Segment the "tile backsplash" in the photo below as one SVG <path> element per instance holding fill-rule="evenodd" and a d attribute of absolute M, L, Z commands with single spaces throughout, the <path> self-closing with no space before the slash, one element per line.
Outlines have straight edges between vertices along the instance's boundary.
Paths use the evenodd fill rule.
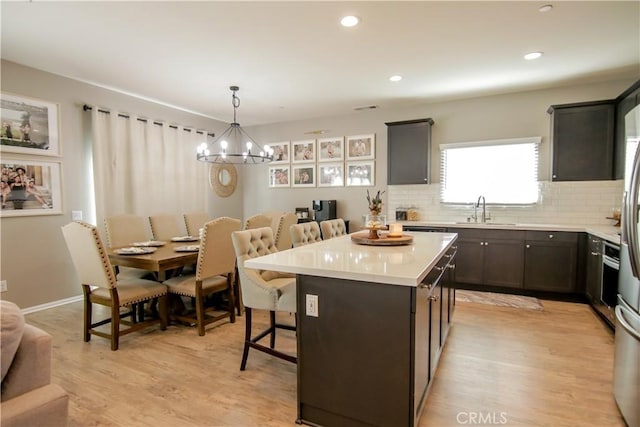
<path fill-rule="evenodd" d="M 612 216 L 612 208 L 620 208 L 622 200 L 623 180 L 614 181 L 588 181 L 556 182 L 544 181 L 540 182 L 540 195 L 538 204 L 522 206 L 494 206 L 487 200 L 487 212 L 491 217 L 490 222 L 564 224 L 592 224 L 613 225 L 614 221 L 606 218 Z M 464 221 L 473 214 L 473 204 L 463 205 L 449 205 L 440 203 L 440 184 L 429 184 L 425 185 L 388 185 L 387 212 L 389 220 L 394 221 L 396 208 L 416 208 L 419 212 L 419 221 Z"/>

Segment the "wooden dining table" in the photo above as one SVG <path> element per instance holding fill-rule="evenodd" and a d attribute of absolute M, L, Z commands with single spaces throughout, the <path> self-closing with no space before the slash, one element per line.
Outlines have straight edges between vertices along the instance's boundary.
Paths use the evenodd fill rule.
<path fill-rule="evenodd" d="M 156 250 L 152 253 L 146 254 L 118 254 L 116 251 L 122 247 L 110 248 L 108 252 L 108 256 L 113 266 L 131 267 L 145 270 L 156 273 L 158 282 L 163 282 L 167 277 L 167 271 L 172 271 L 187 266 L 197 264 L 198 251 L 188 252 L 179 252 L 174 249 L 184 246 L 188 246 L 199 245 L 199 241 L 183 242 L 185 241 L 178 242 L 168 241 L 163 246 L 155 247 Z"/>

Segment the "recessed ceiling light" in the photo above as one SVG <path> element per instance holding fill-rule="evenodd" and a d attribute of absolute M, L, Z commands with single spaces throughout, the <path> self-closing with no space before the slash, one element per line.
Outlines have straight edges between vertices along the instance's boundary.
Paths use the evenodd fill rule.
<path fill-rule="evenodd" d="M 389 78 L 390 81 L 395 82 L 401 81 L 403 77 L 399 75 L 394 75 Z"/>
<path fill-rule="evenodd" d="M 542 6 L 538 9 L 539 11 L 540 12 L 548 12 L 552 10 L 553 9 L 553 5 L 549 4 L 547 4 Z"/>
<path fill-rule="evenodd" d="M 350 16 L 346 16 L 341 19 L 341 24 L 345 27 L 352 27 L 357 26 L 360 20 L 359 18 L 355 16 L 349 15 Z"/>
<path fill-rule="evenodd" d="M 528 60 L 532 60 L 540 58 L 543 54 L 542 52 L 532 52 L 525 55 L 524 54 L 524 59 Z"/>

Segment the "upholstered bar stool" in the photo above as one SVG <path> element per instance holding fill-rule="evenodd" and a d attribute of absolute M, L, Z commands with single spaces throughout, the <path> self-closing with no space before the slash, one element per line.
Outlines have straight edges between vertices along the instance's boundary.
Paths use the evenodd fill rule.
<path fill-rule="evenodd" d="M 340 236 L 347 235 L 345 221 L 341 218 L 336 219 L 321 221 L 320 225 L 322 232 L 322 236 L 324 240 Z"/>
<path fill-rule="evenodd" d="M 290 226 L 290 233 L 293 247 L 301 246 L 317 242 L 322 241 L 322 238 L 320 228 L 317 222 L 312 221 L 310 222 L 295 224 Z"/>
<path fill-rule="evenodd" d="M 295 326 L 280 324 L 276 323 L 276 311 L 296 313 L 296 279 L 292 274 L 263 270 L 259 270 L 244 268 L 244 262 L 248 259 L 277 252 L 271 227 L 270 226 L 254 229 L 234 232 L 232 236 L 237 262 L 241 292 L 245 308 L 245 318 L 246 324 L 243 354 L 240 369 L 245 371 L 249 347 L 297 364 L 297 358 L 275 349 L 276 329 L 296 330 Z M 270 326 L 252 338 L 252 310 L 268 310 L 270 315 Z M 264 346 L 258 342 L 267 335 L 270 335 L 270 347 Z"/>

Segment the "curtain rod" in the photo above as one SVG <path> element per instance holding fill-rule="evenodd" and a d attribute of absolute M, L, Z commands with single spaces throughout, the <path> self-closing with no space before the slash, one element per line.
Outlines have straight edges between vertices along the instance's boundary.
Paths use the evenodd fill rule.
<path fill-rule="evenodd" d="M 94 108 L 84 103 L 83 108 L 84 111 L 89 111 Z M 118 113 L 118 117 L 130 119 L 129 115 Z M 98 108 L 98 112 L 107 114 L 111 114 L 111 112 L 107 110 L 103 110 Z M 148 122 L 148 120 L 144 118 L 135 118 L 139 121 L 144 122 Z M 164 123 L 153 121 L 152 123 L 160 126 L 164 125 Z M 205 134 L 205 131 L 194 130 L 198 134 Z M 211 137 L 215 137 L 215 133 L 207 133 L 206 135 Z M 178 126 L 172 125 L 168 125 L 169 127 L 174 129 L 178 129 Z M 191 132 L 191 129 L 187 128 L 183 128 L 184 131 Z"/>

